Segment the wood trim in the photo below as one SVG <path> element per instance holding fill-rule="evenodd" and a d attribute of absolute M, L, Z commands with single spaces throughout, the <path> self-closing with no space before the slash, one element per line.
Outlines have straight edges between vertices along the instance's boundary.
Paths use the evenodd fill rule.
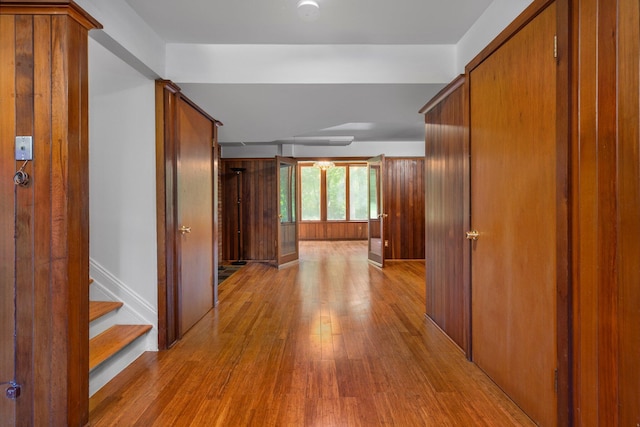
<path fill-rule="evenodd" d="M 32 1 L 14 1 L 0 0 L 0 14 L 15 15 L 63 15 L 70 16 L 87 30 L 104 28 L 101 24 L 73 1 L 60 1 L 56 2 L 31 0 Z"/>
<path fill-rule="evenodd" d="M 176 244 L 173 231 L 176 227 L 176 206 L 174 198 L 176 191 L 176 130 L 175 121 L 176 113 L 175 109 L 176 97 L 180 89 L 172 83 L 165 80 L 158 80 L 156 84 L 156 192 L 158 255 L 158 346 L 160 350 L 169 348 L 179 337 L 178 314 L 176 304 L 178 293 L 177 287 Z"/>
<path fill-rule="evenodd" d="M 465 84 L 466 77 L 463 73 L 457 77 L 440 91 L 429 101 L 419 110 L 419 114 L 425 114 L 448 97 L 460 87 Z"/>
<path fill-rule="evenodd" d="M 569 0 L 556 0 L 557 23 L 556 27 L 558 63 L 557 73 L 556 126 L 557 135 L 556 168 L 556 203 L 557 215 L 556 222 L 558 239 L 556 248 L 557 278 L 557 360 L 557 415 L 558 425 L 573 425 L 573 417 L 572 360 L 573 354 L 572 331 L 572 268 L 571 254 L 572 246 L 571 179 L 572 127 L 571 123 L 572 91 L 570 74 L 572 61 L 570 4 Z"/>
<path fill-rule="evenodd" d="M 597 230 L 599 267 L 598 272 L 598 316 L 600 320 L 598 328 L 599 363 L 598 370 L 599 383 L 598 410 L 599 425 L 618 425 L 619 337 L 618 309 L 617 249 L 617 152 L 617 124 L 617 56 L 612 52 L 617 52 L 617 1 L 599 0 L 597 36 L 598 49 L 597 60 L 597 85 L 598 97 L 596 106 L 598 114 L 597 119 L 598 158 L 597 173 L 599 220 Z"/>

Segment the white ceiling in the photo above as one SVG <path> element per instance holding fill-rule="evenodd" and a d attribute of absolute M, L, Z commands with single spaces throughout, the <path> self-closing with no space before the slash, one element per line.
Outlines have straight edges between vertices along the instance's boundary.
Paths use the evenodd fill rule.
<path fill-rule="evenodd" d="M 297 0 L 127 0 L 132 7 L 166 42 L 177 43 L 250 44 L 456 44 L 493 0 L 316 0 L 320 7 L 318 19 L 313 22 L 306 22 L 298 18 L 296 8 Z"/>
<path fill-rule="evenodd" d="M 332 44 L 349 45 L 455 45 L 493 0 L 318 0 L 320 11 L 317 21 L 309 22 L 300 19 L 296 11 L 296 0 L 125 0 L 166 43 L 269 45 Z M 265 83 L 256 78 L 257 84 L 235 84 L 181 80 L 167 76 L 180 86 L 186 95 L 224 124 L 219 133 L 220 143 L 265 143 L 307 136 L 354 136 L 357 141 L 418 141 L 424 138 L 423 118 L 418 114 L 419 108 L 441 89 L 446 82 L 406 84 L 400 77 L 397 84 L 365 84 L 352 78 L 340 84 Z M 261 69 L 254 69 L 257 78 Z"/>

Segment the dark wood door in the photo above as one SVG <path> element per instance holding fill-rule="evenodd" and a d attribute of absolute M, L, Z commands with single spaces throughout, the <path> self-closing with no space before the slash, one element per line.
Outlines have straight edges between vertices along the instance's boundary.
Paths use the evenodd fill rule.
<path fill-rule="evenodd" d="M 213 243 L 213 186 L 212 159 L 213 125 L 209 119 L 188 103 L 181 100 L 178 105 L 178 124 L 179 140 L 177 170 L 177 231 L 178 245 L 180 312 L 180 331 L 182 335 L 213 307 L 214 283 L 213 274 L 214 268 Z"/>
<path fill-rule="evenodd" d="M 383 169 L 384 161 L 384 154 L 367 160 L 368 168 L 369 213 L 368 218 L 368 258 L 370 262 L 381 267 L 384 267 L 384 231 L 385 219 L 387 215 L 384 210 L 384 203 L 383 199 L 384 189 Z"/>
<path fill-rule="evenodd" d="M 557 362 L 556 275 L 557 210 L 556 205 L 556 61 L 553 48 L 556 23 L 556 7 L 553 3 L 470 73 L 471 199 L 471 225 L 479 234 L 478 240 L 472 242 L 472 341 L 473 360 L 535 421 L 544 426 L 557 425 L 557 401 L 554 386 Z"/>
<path fill-rule="evenodd" d="M 277 261 L 279 266 L 293 261 L 297 260 L 299 251 L 297 203 L 297 163 L 295 160 L 281 157 L 276 157 L 277 188 L 278 202 L 277 239 L 278 257 Z"/>

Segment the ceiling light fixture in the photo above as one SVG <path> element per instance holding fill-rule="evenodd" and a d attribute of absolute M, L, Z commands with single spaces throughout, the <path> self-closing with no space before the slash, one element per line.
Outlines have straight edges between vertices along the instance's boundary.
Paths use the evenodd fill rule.
<path fill-rule="evenodd" d="M 300 18 L 306 21 L 313 21 L 317 19 L 319 12 L 319 5 L 316 1 L 312 0 L 300 0 L 297 4 L 297 8 L 298 14 Z"/>
<path fill-rule="evenodd" d="M 313 166 L 322 170 L 322 171 L 326 171 L 331 168 L 335 167 L 335 166 L 334 162 L 328 161 L 317 161 L 315 162 L 314 162 Z"/>

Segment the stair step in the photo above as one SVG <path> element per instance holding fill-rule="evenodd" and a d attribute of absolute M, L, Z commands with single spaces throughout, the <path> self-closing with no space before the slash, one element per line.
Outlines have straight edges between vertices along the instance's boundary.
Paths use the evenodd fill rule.
<path fill-rule="evenodd" d="M 123 302 L 105 301 L 89 301 L 89 321 L 91 322 L 123 306 Z"/>
<path fill-rule="evenodd" d="M 108 329 L 90 340 L 89 347 L 89 371 L 93 370 L 102 363 L 132 342 L 137 338 L 143 335 L 151 329 L 151 325 L 115 325 Z"/>

